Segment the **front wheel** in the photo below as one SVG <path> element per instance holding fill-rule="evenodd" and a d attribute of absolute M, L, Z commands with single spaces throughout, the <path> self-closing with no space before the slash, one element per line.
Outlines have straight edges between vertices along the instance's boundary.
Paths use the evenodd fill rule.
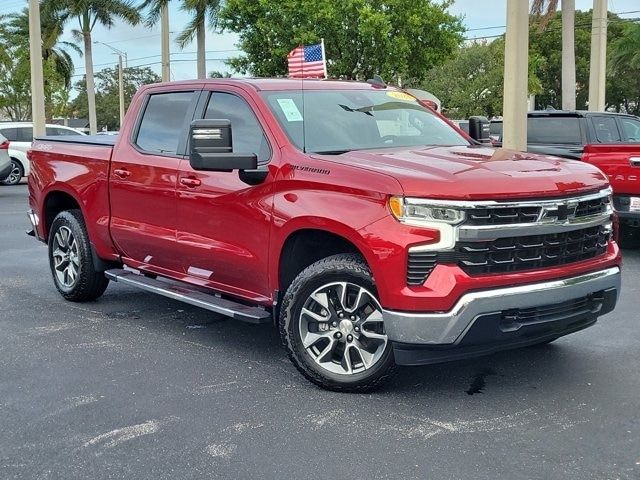
<path fill-rule="evenodd" d="M 336 391 L 355 392 L 369 391 L 379 386 L 392 375 L 395 367 L 391 343 L 385 333 L 382 311 L 370 270 L 359 255 L 342 254 L 329 257 L 314 263 L 299 274 L 288 289 L 283 300 L 279 322 L 282 342 L 292 362 L 306 378 L 323 388 Z"/>
<path fill-rule="evenodd" d="M 101 296 L 107 287 L 109 281 L 102 272 L 95 271 L 92 251 L 83 218 L 79 210 L 70 210 L 59 213 L 55 218 L 52 224 L 48 242 L 50 267 L 55 285 L 57 289 L 66 300 L 78 302 L 93 300 Z"/>

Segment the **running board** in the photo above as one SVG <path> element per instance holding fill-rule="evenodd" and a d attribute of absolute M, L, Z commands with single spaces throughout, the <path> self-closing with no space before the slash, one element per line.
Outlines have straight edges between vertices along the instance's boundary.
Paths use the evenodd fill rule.
<path fill-rule="evenodd" d="M 118 269 L 105 270 L 105 276 L 112 281 L 132 286 L 211 311 L 245 322 L 256 324 L 267 323 L 271 321 L 271 314 L 262 308 L 249 306 L 206 293 L 184 284 L 171 283 L 147 277 L 128 270 Z"/>

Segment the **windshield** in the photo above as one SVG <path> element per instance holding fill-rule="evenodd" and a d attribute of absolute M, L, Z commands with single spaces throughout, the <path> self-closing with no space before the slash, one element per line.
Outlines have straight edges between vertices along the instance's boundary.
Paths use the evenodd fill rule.
<path fill-rule="evenodd" d="M 268 92 L 262 93 L 273 112 L 293 143 L 299 148 L 310 153 L 338 154 L 353 150 L 434 145 L 442 146 L 469 145 L 468 141 L 443 120 L 421 105 L 410 95 L 394 90 L 343 90 L 305 91 L 303 106 L 301 90 Z"/>

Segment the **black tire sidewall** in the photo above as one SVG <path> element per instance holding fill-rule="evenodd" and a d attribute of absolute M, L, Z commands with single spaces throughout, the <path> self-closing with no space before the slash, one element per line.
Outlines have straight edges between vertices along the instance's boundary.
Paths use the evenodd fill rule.
<path fill-rule="evenodd" d="M 65 299 L 72 301 L 83 301 L 95 299 L 101 295 L 106 288 L 108 281 L 101 272 L 96 272 L 93 263 L 93 254 L 82 216 L 79 210 L 70 210 L 59 213 L 52 223 L 49 235 L 48 250 L 50 268 L 55 286 Z M 53 243 L 55 234 L 63 226 L 69 228 L 75 238 L 78 248 L 78 257 L 80 261 L 77 280 L 73 286 L 69 287 L 60 284 L 55 273 L 53 257 Z"/>

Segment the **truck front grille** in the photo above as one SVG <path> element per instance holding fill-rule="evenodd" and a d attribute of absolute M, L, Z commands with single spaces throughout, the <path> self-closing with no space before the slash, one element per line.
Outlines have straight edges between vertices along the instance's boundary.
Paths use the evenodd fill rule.
<path fill-rule="evenodd" d="M 611 238 L 611 229 L 603 225 L 577 230 L 550 234 L 516 237 L 508 237 L 490 241 L 470 242 L 458 242 L 453 250 L 436 252 L 409 252 L 408 260 L 407 281 L 408 285 L 418 285 L 423 283 L 437 264 L 458 264 L 468 275 L 476 275 L 515 272 L 532 269 L 548 268 L 591 259 L 603 254 L 607 251 L 607 245 Z"/>
<path fill-rule="evenodd" d="M 488 205 L 467 210 L 467 218 L 465 224 L 473 226 L 506 225 L 534 223 L 538 221 L 543 217 L 548 220 L 554 219 L 565 220 L 569 217 L 575 219 L 583 218 L 601 214 L 606 214 L 609 208 L 610 201 L 608 195 L 599 197 L 581 200 L 567 201 L 566 205 L 559 201 L 558 208 L 543 213 L 543 207 L 539 205 Z"/>

